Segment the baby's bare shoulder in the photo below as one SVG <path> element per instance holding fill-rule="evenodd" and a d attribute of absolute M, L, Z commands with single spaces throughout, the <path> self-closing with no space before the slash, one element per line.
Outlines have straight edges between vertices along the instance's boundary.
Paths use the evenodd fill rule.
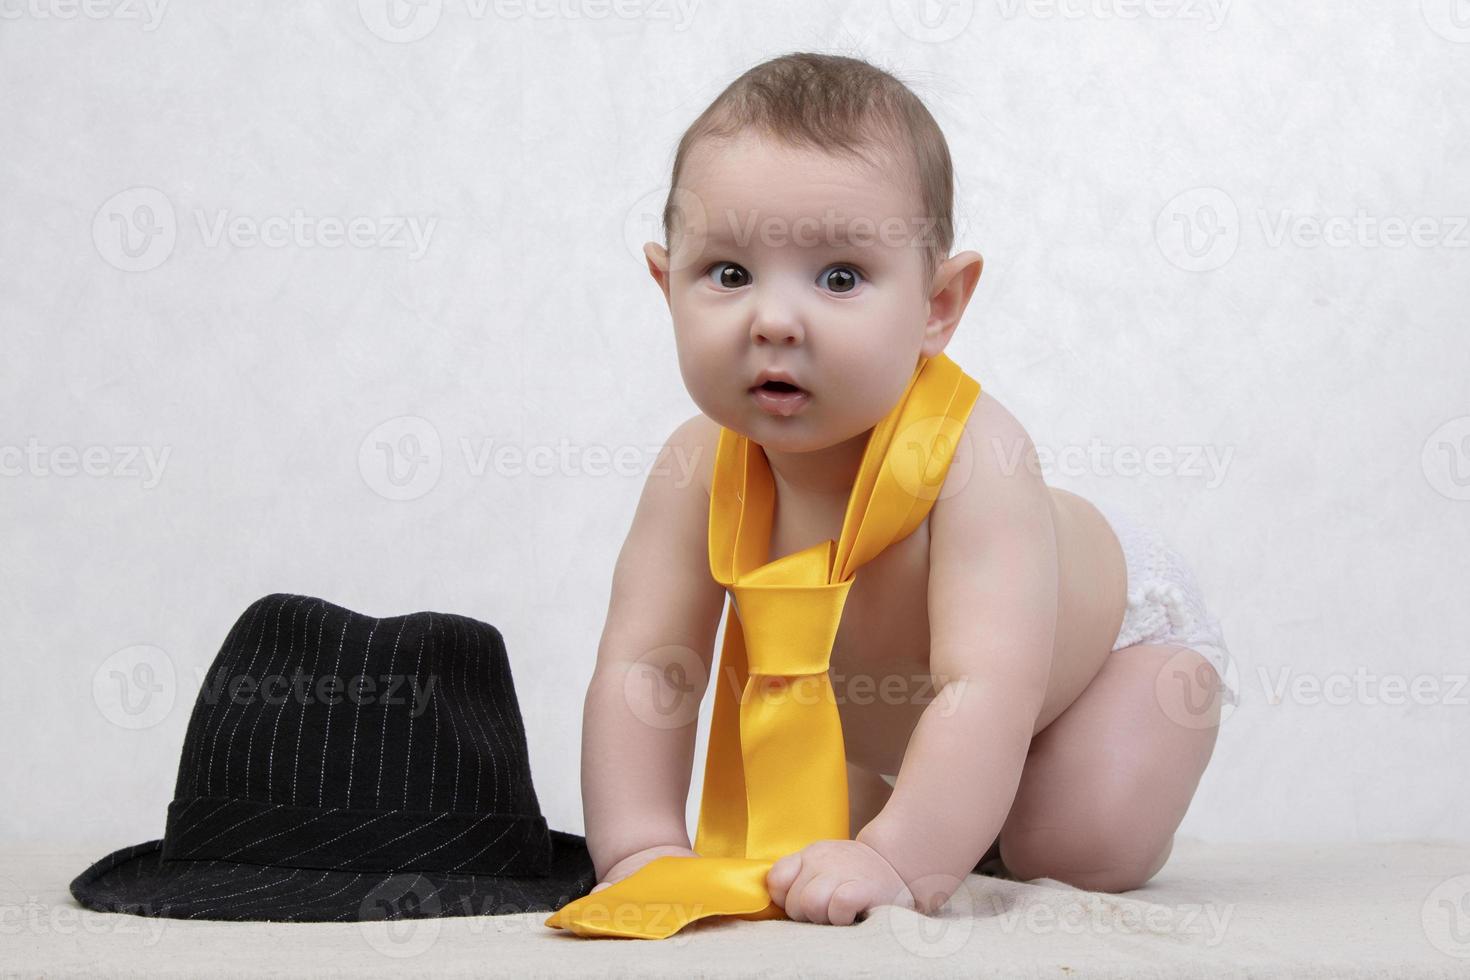
<path fill-rule="evenodd" d="M 1017 418 L 997 399 L 987 392 L 982 391 L 966 423 L 965 430 L 966 438 L 962 440 L 956 459 L 964 449 L 973 454 L 971 462 L 985 475 L 991 478 L 1000 477 L 1025 464 L 1028 457 L 1034 456 L 1035 448 L 1027 431 Z"/>
<path fill-rule="evenodd" d="M 1042 477 L 1033 442 L 1023 425 L 998 399 L 982 391 L 966 422 L 933 512 L 935 523 L 945 523 L 992 536 L 1014 526 L 1015 518 L 1047 506 L 1048 490 Z"/>
<path fill-rule="evenodd" d="M 701 413 L 695 413 L 680 424 L 671 434 L 666 442 L 663 452 L 670 455 L 669 460 L 677 472 L 692 474 L 707 499 L 712 485 L 712 475 L 721 426 Z"/>

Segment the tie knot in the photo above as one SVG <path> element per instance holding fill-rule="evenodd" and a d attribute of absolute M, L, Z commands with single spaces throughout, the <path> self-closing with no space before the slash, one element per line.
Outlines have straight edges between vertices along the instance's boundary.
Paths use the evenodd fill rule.
<path fill-rule="evenodd" d="M 847 594 L 852 584 L 852 579 L 844 582 L 816 585 L 732 585 L 731 590 L 745 640 L 749 674 L 785 676 L 825 673 L 829 667 L 831 654 Z"/>

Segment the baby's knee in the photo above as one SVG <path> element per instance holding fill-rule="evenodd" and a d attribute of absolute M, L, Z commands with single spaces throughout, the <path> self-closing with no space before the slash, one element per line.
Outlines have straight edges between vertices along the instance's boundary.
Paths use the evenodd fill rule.
<path fill-rule="evenodd" d="M 1138 833 L 1137 829 L 1097 824 L 1087 831 L 1071 828 L 1061 831 L 1029 831 L 1002 833 L 1000 847 L 1001 860 L 1009 873 L 1020 881 L 1050 878 L 1083 890 L 1103 892 L 1121 892 L 1141 887 L 1163 867 L 1172 849 L 1173 834 L 1161 844 Z"/>

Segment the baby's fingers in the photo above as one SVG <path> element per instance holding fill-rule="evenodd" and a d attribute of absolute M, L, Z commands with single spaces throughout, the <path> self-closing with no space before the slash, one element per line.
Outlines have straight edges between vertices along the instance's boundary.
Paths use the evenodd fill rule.
<path fill-rule="evenodd" d="M 772 865 L 767 874 L 766 883 L 767 889 L 773 900 L 784 908 L 788 891 L 800 872 L 802 863 L 800 852 L 794 852 L 781 858 Z"/>
<path fill-rule="evenodd" d="M 874 905 L 871 885 L 859 879 L 850 879 L 839 884 L 831 894 L 828 904 L 828 921 L 834 925 L 851 925 Z"/>

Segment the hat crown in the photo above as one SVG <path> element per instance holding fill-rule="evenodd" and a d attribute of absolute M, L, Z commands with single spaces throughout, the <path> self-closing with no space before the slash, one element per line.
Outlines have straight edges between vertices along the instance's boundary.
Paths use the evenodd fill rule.
<path fill-rule="evenodd" d="M 551 847 L 530 774 L 526 737 L 503 639 L 494 626 L 463 616 L 423 611 L 379 620 L 313 597 L 278 593 L 253 602 L 232 627 L 203 682 L 188 725 L 164 845 L 166 857 L 210 857 L 362 870 L 436 867 L 435 860 L 451 854 L 459 862 L 440 871 L 536 874 L 547 865 Z M 297 853 L 283 854 L 279 844 L 252 838 L 257 828 L 280 826 L 284 818 L 303 828 L 290 836 Z M 416 866 L 409 851 L 420 841 L 428 852 Z M 409 846 L 384 847 L 401 828 Z"/>

